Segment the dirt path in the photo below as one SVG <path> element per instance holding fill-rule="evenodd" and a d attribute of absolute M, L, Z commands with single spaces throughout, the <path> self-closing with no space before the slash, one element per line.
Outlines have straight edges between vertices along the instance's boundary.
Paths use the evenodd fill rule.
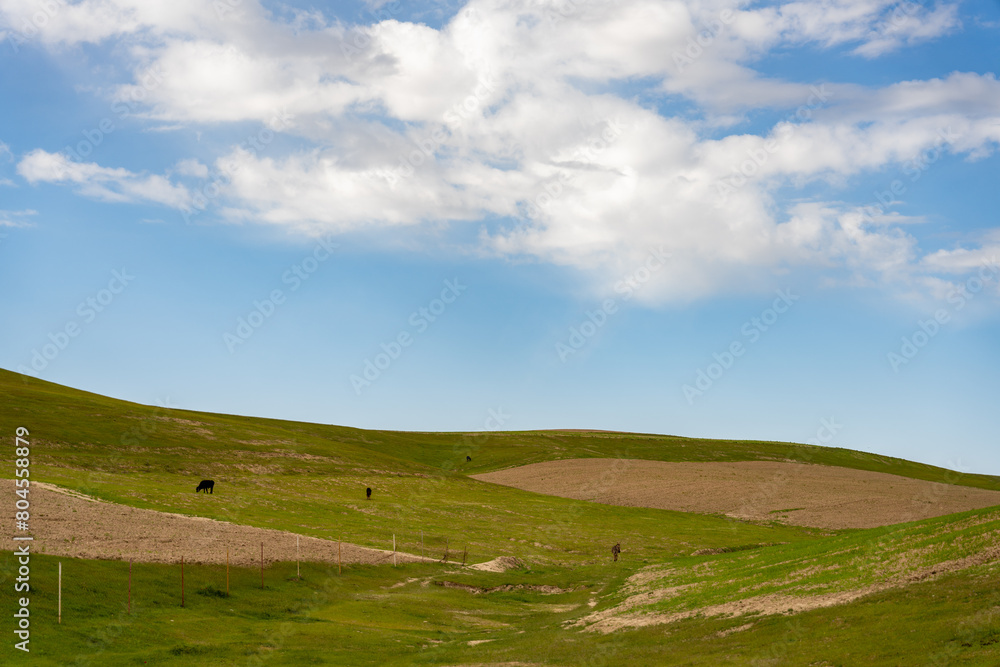
<path fill-rule="evenodd" d="M 133 559 L 140 562 L 176 563 L 182 555 L 190 563 L 225 564 L 228 546 L 230 562 L 238 566 L 252 566 L 260 564 L 260 546 L 263 541 L 265 565 L 278 561 L 291 561 L 296 559 L 296 534 L 288 532 L 234 524 L 203 518 L 136 508 L 97 500 L 59 487 L 33 481 L 30 487 L 31 533 L 34 537 L 33 550 L 41 553 L 71 557 L 103 559 Z M 300 560 L 337 563 L 338 542 L 299 535 Z M 341 552 L 342 563 L 389 564 L 393 562 L 392 552 L 342 543 Z M 0 480 L 0 494 L 12 507 L 15 499 L 13 479 Z M 0 531 L 5 535 L 15 535 L 12 512 L 5 512 L 0 515 Z M 397 562 L 421 561 L 419 556 L 400 552 L 396 554 Z"/>
<path fill-rule="evenodd" d="M 693 512 L 724 514 L 738 518 L 762 521 L 778 520 L 792 524 L 830 529 L 868 528 L 922 519 L 1000 504 L 1000 492 L 924 481 L 889 474 L 838 467 L 786 462 L 757 461 L 745 462 L 664 462 L 640 460 L 591 458 L 547 462 L 471 476 L 475 479 L 557 496 L 625 506 L 637 506 Z"/>

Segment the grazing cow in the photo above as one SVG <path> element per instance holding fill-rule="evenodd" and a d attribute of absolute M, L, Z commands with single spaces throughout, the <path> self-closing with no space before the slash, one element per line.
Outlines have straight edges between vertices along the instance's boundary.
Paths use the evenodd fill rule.
<path fill-rule="evenodd" d="M 619 555 L 621 552 L 620 543 L 616 543 L 611 549 L 611 551 L 613 556 L 614 562 L 617 562 Z"/>
<path fill-rule="evenodd" d="M 467 462 L 471 462 L 471 456 L 468 456 L 467 454 L 466 460 Z"/>
<path fill-rule="evenodd" d="M 196 488 L 196 493 L 203 490 L 207 493 L 214 493 L 214 480 L 202 480 Z"/>
<path fill-rule="evenodd" d="M 371 488 L 370 487 L 366 489 L 366 495 L 367 499 L 370 499 L 372 492 Z"/>

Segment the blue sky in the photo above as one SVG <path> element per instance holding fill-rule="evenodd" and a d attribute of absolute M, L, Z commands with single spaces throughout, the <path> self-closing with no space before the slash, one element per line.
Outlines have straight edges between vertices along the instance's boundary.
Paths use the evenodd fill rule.
<path fill-rule="evenodd" d="M 381 3 L 141 3 L 124 0 L 38 3 L 1 1 L 0 10 L 0 297 L 6 325 L 0 332 L 0 366 L 122 399 L 184 408 L 403 430 L 595 428 L 701 436 L 820 442 L 998 475 L 996 398 L 1000 395 L 1000 193 L 1000 81 L 1000 3 L 982 1 L 928 4 L 859 0 L 808 3 L 560 2 Z"/>

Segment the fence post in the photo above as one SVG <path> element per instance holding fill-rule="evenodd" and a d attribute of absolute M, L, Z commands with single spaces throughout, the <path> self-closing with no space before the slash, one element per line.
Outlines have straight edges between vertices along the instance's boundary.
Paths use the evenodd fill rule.
<path fill-rule="evenodd" d="M 128 611 L 130 614 L 131 608 L 131 594 L 132 572 L 132 560 L 130 557 L 129 566 L 129 575 L 128 598 Z"/>
<path fill-rule="evenodd" d="M 263 561 L 263 547 L 264 545 L 262 540 L 261 545 L 261 585 L 262 591 L 264 588 L 264 582 Z"/>
<path fill-rule="evenodd" d="M 463 550 L 462 566 L 463 565 L 464 567 L 466 563 L 467 549 L 467 544 Z"/>
<path fill-rule="evenodd" d="M 184 558 L 182 555 L 181 562 L 181 584 L 182 602 L 181 606 L 184 607 Z"/>
<path fill-rule="evenodd" d="M 62 565 L 59 561 L 58 568 L 58 623 L 61 624 L 61 581 Z"/>
<path fill-rule="evenodd" d="M 229 548 L 227 545 L 226 558 L 226 572 L 227 588 L 226 592 L 228 597 L 230 591 L 229 568 Z"/>
<path fill-rule="evenodd" d="M 297 534 L 296 539 L 296 549 L 297 571 L 297 579 L 301 579 L 300 573 L 299 558 L 299 537 Z"/>
<path fill-rule="evenodd" d="M 395 536 L 393 533 L 393 562 L 394 568 L 396 565 L 396 543 Z"/>
<path fill-rule="evenodd" d="M 423 532 L 421 529 L 421 559 L 423 560 L 425 556 L 424 555 L 424 539 Z"/>
<path fill-rule="evenodd" d="M 339 576 L 342 572 L 341 565 L 341 540 L 342 539 L 338 538 L 338 574 Z"/>

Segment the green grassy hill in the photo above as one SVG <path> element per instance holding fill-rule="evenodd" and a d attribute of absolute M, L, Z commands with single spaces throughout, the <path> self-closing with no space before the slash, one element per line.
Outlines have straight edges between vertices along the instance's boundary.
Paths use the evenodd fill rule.
<path fill-rule="evenodd" d="M 571 568 L 535 567 L 495 574 L 427 564 L 393 567 L 352 566 L 339 576 L 335 568 L 306 563 L 298 581 L 294 563 L 268 567 L 263 591 L 257 569 L 231 568 L 231 595 L 225 596 L 225 570 L 217 566 L 187 566 L 185 607 L 181 609 L 179 566 L 143 564 L 134 565 L 131 612 L 127 610 L 128 564 L 121 562 L 33 557 L 32 655 L 16 655 L 10 641 L 0 644 L 0 663 L 42 665 L 284 665 L 479 665 L 513 663 L 528 665 L 774 665 L 995 666 L 1000 663 L 1000 565 L 995 561 L 881 590 L 841 605 L 777 615 L 696 615 L 668 624 L 652 625 L 605 634 L 582 631 L 572 625 L 657 585 L 644 577 L 652 568 L 673 581 L 703 586 L 695 595 L 674 597 L 640 610 L 660 614 L 710 605 L 739 594 L 734 577 L 771 594 L 780 587 L 790 607 L 795 598 L 815 595 L 813 588 L 847 590 L 877 579 L 893 553 L 891 528 L 855 532 L 824 548 L 822 539 L 800 546 L 783 545 L 644 565 L 633 561 Z M 932 536 L 947 524 L 935 519 L 937 525 L 907 529 L 908 553 L 925 553 L 918 568 L 923 572 L 939 558 L 956 555 L 954 540 Z M 1000 527 L 996 516 L 981 510 L 959 520 L 958 534 L 980 520 L 978 536 Z M 63 561 L 63 624 L 56 625 L 56 560 Z M 4 557 L 2 606 L 12 608 L 10 557 Z M 454 585 L 486 589 L 511 584 L 522 588 L 478 593 Z M 531 586 L 559 587 L 555 593 L 540 593 Z M 851 571 L 831 575 L 839 563 Z"/>
<path fill-rule="evenodd" d="M 141 459 L 142 446 L 186 448 L 203 452 L 282 450 L 329 457 L 335 451 L 338 462 L 372 468 L 384 465 L 403 472 L 426 468 L 478 473 L 549 460 L 595 457 L 616 457 L 668 461 L 727 461 L 788 460 L 895 474 L 918 479 L 1000 490 L 1000 477 L 962 473 L 896 458 L 846 449 L 777 442 L 721 440 L 610 432 L 550 431 L 457 433 L 379 431 L 318 424 L 167 409 L 126 402 L 50 383 L 0 369 L 0 393 L 6 401 L 1 427 L 28 422 L 54 443 L 73 443 L 76 456 L 82 456 L 94 446 L 112 447 L 126 459 Z M 199 425 L 170 422 L 168 418 L 196 421 Z M 465 464 L 465 455 L 474 455 L 472 464 Z"/>
<path fill-rule="evenodd" d="M 0 434 L 24 425 L 32 434 L 32 476 L 119 503 L 209 517 L 386 548 L 395 533 L 400 549 L 418 553 L 421 531 L 432 550 L 447 540 L 453 551 L 467 546 L 471 563 L 509 554 L 524 560 L 528 567 L 499 574 L 439 564 L 347 568 L 341 577 L 324 565 L 306 564 L 302 582 L 294 579 L 294 563 L 269 567 L 263 592 L 257 571 L 234 569 L 232 596 L 220 597 L 226 575 L 216 566 L 188 566 L 186 607 L 179 607 L 179 571 L 174 565 L 136 564 L 132 613 L 125 612 L 127 563 L 35 556 L 33 560 L 33 654 L 15 657 L 11 641 L 0 645 L 0 664 L 190 664 L 483 664 L 517 660 L 527 664 L 830 665 L 1000 665 L 1000 574 L 993 545 L 1000 539 L 1000 517 L 989 509 L 873 530 L 832 532 L 659 510 L 603 505 L 533 494 L 470 479 L 466 475 L 555 458 L 616 457 L 672 461 L 791 460 L 847 467 L 999 490 L 1000 477 L 959 474 L 930 466 L 843 449 L 765 442 L 707 440 L 623 433 L 540 432 L 473 434 L 392 432 L 164 409 L 124 402 L 0 371 Z M 841 595 L 853 602 L 780 615 L 717 616 L 711 610 L 728 603 L 777 599 L 795 609 L 802 600 Z M 602 633 L 584 630 L 601 614 L 614 617 L 683 615 L 673 622 Z M 14 559 L 9 551 L 0 556 L 0 612 L 13 609 Z M 54 625 L 56 559 L 64 566 L 64 624 Z M 611 565 L 607 548 L 619 539 L 627 548 L 622 562 Z M 215 495 L 193 494 L 200 478 L 216 479 Z M 366 485 L 376 491 L 371 502 L 363 500 Z M 13 477 L 12 454 L 2 476 Z"/>

